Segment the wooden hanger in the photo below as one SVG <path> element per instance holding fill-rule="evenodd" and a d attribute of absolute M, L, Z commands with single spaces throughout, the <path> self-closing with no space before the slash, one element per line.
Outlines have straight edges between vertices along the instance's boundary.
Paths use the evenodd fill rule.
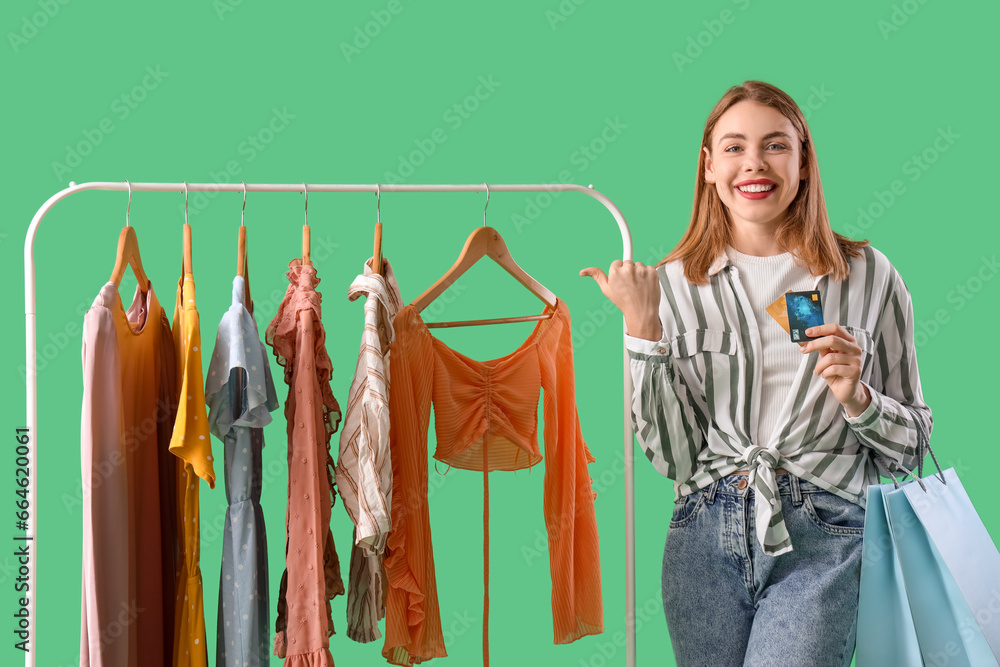
<path fill-rule="evenodd" d="M 525 272 L 513 259 L 503 239 L 496 230 L 486 225 L 486 215 L 490 194 L 488 186 L 484 181 L 487 195 L 482 227 L 476 229 L 468 238 L 459 257 L 451 268 L 438 281 L 411 303 L 419 313 L 482 257 L 487 256 L 495 261 L 529 290 L 549 306 L 554 308 L 558 299 L 554 294 Z M 553 310 L 539 315 L 464 321 L 426 323 L 427 328 L 482 325 L 500 323 L 539 320 L 551 318 Z"/>
<path fill-rule="evenodd" d="M 381 273 L 382 257 L 381 253 L 382 239 L 382 226 L 380 220 L 380 185 L 376 182 L 377 192 L 377 220 L 374 233 L 374 246 L 372 264 L 372 272 L 377 275 Z"/>
<path fill-rule="evenodd" d="M 191 229 L 188 220 L 188 190 L 186 182 L 184 180 L 185 204 L 185 214 L 183 230 L 183 249 L 182 272 L 185 274 L 193 274 Z"/>
<path fill-rule="evenodd" d="M 183 227 L 183 270 L 184 274 L 193 274 L 191 226 L 186 222 Z"/>
<path fill-rule="evenodd" d="M 307 224 L 303 226 L 302 245 L 302 265 L 312 265 L 310 257 L 310 229 Z"/>
<path fill-rule="evenodd" d="M 303 188 L 305 199 L 305 221 L 303 226 L 302 239 L 302 248 L 301 263 L 304 265 L 312 265 L 310 257 L 310 229 L 308 223 L 308 200 L 307 187 L 305 183 L 303 183 Z"/>
<path fill-rule="evenodd" d="M 135 230 L 129 225 L 129 214 L 131 199 L 131 184 L 127 181 L 129 197 L 126 215 L 126 226 L 121 230 L 117 249 L 116 262 L 109 281 L 120 287 L 121 282 L 127 266 L 131 266 L 136 277 L 141 293 L 148 292 L 150 282 L 144 270 L 141 259 Z"/>
<path fill-rule="evenodd" d="M 464 273 L 482 257 L 487 256 L 495 261 L 530 291 L 552 308 L 556 305 L 557 297 L 523 270 L 513 259 L 503 239 L 495 229 L 485 226 L 476 229 L 469 237 L 457 261 L 439 280 L 410 304 L 419 312 L 421 311 L 449 287 Z M 443 322 L 427 323 L 427 327 L 448 327 L 550 319 L 552 312 L 540 315 L 453 322 Z"/>
<path fill-rule="evenodd" d="M 248 262 L 246 248 L 245 206 L 246 202 L 246 188 L 245 183 L 241 182 L 243 186 L 243 207 L 241 215 L 241 226 L 239 227 L 238 242 L 238 256 L 237 275 L 244 277 L 244 295 L 246 308 L 251 315 L 253 314 L 253 305 L 250 296 Z"/>
<path fill-rule="evenodd" d="M 130 226 L 126 226 L 121 232 L 119 239 L 115 267 L 109 280 L 119 287 L 127 266 L 131 266 L 139 284 L 140 290 L 144 293 L 148 291 L 150 282 L 144 271 L 142 264 L 136 235 L 134 229 Z"/>

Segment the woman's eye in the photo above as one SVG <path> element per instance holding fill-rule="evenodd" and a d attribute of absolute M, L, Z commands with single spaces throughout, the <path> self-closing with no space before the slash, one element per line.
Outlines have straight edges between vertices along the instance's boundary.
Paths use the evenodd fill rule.
<path fill-rule="evenodd" d="M 741 147 L 739 146 L 734 145 L 727 148 L 726 148 L 724 152 L 734 152 L 741 149 Z"/>
<path fill-rule="evenodd" d="M 784 149 L 787 147 L 785 145 L 780 143 L 775 142 L 770 144 L 769 144 L 768 148 L 776 147 L 779 150 Z"/>

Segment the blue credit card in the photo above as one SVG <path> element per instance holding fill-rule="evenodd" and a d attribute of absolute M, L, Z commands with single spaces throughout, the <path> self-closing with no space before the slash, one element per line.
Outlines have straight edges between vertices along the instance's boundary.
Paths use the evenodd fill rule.
<path fill-rule="evenodd" d="M 824 336 L 808 336 L 804 333 L 807 328 L 824 324 L 822 306 L 819 292 L 815 290 L 809 291 L 789 292 L 785 293 L 789 332 L 793 342 L 802 342 L 816 339 Z"/>

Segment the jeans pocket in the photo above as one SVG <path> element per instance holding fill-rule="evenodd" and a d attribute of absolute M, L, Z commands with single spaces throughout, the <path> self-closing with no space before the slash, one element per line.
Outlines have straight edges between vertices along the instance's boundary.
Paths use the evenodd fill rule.
<path fill-rule="evenodd" d="M 831 492 L 822 491 L 802 494 L 804 511 L 813 523 L 825 532 L 836 535 L 843 535 L 862 536 L 864 532 L 865 514 L 865 509 L 858 505 Z"/>
<path fill-rule="evenodd" d="M 696 492 L 680 498 L 674 503 L 672 517 L 668 527 L 673 528 L 682 526 L 690 522 L 696 515 L 704 503 L 705 491 L 696 491 Z"/>

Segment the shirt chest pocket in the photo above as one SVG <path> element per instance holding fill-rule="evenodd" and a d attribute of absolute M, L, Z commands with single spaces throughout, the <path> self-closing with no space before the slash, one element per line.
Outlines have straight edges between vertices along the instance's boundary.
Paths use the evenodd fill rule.
<path fill-rule="evenodd" d="M 704 328 L 689 330 L 673 338 L 671 342 L 671 352 L 678 370 L 689 383 L 702 389 L 702 398 L 706 393 L 714 392 L 714 385 L 720 381 L 729 382 L 731 368 L 736 362 L 735 356 L 738 352 L 737 338 L 735 332 L 725 330 Z"/>
<path fill-rule="evenodd" d="M 854 337 L 857 344 L 862 349 L 862 367 L 861 380 L 867 382 L 871 376 L 873 364 L 872 361 L 874 357 L 875 349 L 875 345 L 873 337 L 871 333 L 865 329 L 857 327 L 842 325 L 849 334 Z"/>

